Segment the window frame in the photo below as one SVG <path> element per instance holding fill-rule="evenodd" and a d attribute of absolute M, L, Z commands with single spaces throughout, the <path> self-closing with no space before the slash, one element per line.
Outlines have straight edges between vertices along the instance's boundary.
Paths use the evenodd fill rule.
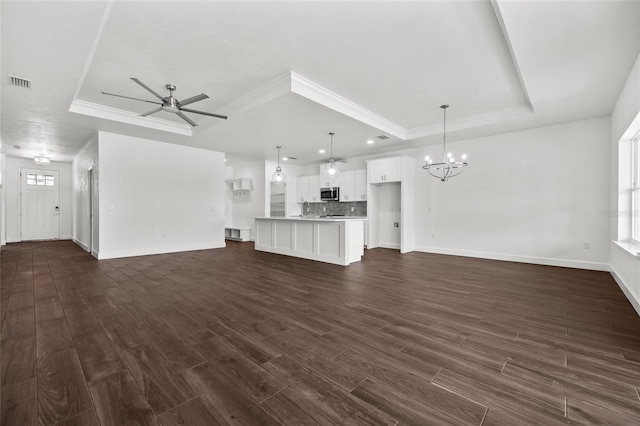
<path fill-rule="evenodd" d="M 631 232 L 631 241 L 636 244 L 640 245 L 640 131 L 631 139 L 631 180 L 630 184 L 631 200 L 630 210 Z M 637 204 L 639 208 L 635 208 Z"/>

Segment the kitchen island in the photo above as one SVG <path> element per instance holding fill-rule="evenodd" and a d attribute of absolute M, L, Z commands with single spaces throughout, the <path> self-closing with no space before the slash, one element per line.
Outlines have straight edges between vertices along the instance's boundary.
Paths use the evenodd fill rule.
<path fill-rule="evenodd" d="M 366 218 L 347 217 L 331 218 L 269 217 L 271 218 L 256 218 L 255 250 L 297 257 L 346 266 L 354 262 L 360 261 L 364 251 L 364 226 Z"/>

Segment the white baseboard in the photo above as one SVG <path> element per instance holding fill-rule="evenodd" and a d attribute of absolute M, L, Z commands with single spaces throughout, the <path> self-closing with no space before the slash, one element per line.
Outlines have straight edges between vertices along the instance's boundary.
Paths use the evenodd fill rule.
<path fill-rule="evenodd" d="M 401 245 L 397 243 L 390 243 L 380 242 L 378 245 L 378 247 L 391 249 L 400 249 L 401 247 Z"/>
<path fill-rule="evenodd" d="M 21 242 L 21 239 L 19 238 L 7 238 L 6 243 L 14 243 Z"/>
<path fill-rule="evenodd" d="M 71 240 L 77 245 L 83 249 L 83 250 L 88 252 L 90 251 L 88 246 L 82 242 L 74 238 Z"/>
<path fill-rule="evenodd" d="M 61 236 L 60 240 L 73 240 L 73 237 L 70 235 L 65 235 Z"/>
<path fill-rule="evenodd" d="M 623 279 L 617 273 L 612 265 L 610 265 L 610 269 L 609 271 L 612 276 L 631 304 L 640 317 L 640 300 L 636 299 Z"/>
<path fill-rule="evenodd" d="M 159 254 L 171 253 L 221 248 L 227 247 L 223 239 L 221 242 L 210 243 L 206 244 L 177 246 L 156 247 L 116 250 L 103 250 L 95 254 L 99 260 L 117 258 L 141 256 Z"/>
<path fill-rule="evenodd" d="M 497 253 L 447 249 L 428 247 L 416 247 L 415 251 L 440 254 L 478 258 L 525 263 L 536 264 L 550 266 L 555 266 L 609 272 L 611 266 L 607 263 L 603 263 L 562 259 L 548 258 L 529 256 L 514 255 Z"/>

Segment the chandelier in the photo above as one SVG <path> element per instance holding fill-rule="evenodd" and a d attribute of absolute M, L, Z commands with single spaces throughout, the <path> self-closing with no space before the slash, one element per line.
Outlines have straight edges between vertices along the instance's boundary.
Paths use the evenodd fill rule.
<path fill-rule="evenodd" d="M 274 183 L 282 184 L 285 183 L 285 175 L 282 171 L 281 167 L 280 166 L 280 152 L 281 146 L 277 146 L 278 152 L 278 164 L 275 172 L 273 173 L 271 181 Z"/>
<path fill-rule="evenodd" d="M 445 182 L 450 178 L 459 175 L 464 167 L 468 166 L 466 153 L 462 155 L 462 161 L 456 161 L 450 152 L 446 153 L 446 109 L 450 106 L 445 104 L 440 106 L 443 110 L 444 119 L 443 134 L 443 161 L 435 163 L 428 155 L 425 159 L 425 164 L 423 167 L 430 175 L 439 179 L 443 182 Z"/>

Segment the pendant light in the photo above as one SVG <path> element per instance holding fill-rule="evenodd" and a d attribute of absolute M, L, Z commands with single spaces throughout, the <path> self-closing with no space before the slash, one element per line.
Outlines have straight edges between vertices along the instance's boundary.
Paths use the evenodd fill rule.
<path fill-rule="evenodd" d="M 333 137 L 335 134 L 334 132 L 330 132 L 329 134 L 331 138 L 331 144 L 330 159 L 328 165 L 326 169 L 326 175 L 329 177 L 334 177 L 338 175 L 339 171 L 337 166 L 333 157 Z"/>
<path fill-rule="evenodd" d="M 282 170 L 280 166 L 280 152 L 281 146 L 277 146 L 278 152 L 278 164 L 275 172 L 273 173 L 271 181 L 274 183 L 280 184 L 284 184 L 285 182 L 285 175 L 282 171 Z"/>
<path fill-rule="evenodd" d="M 443 160 L 442 162 L 434 163 L 428 155 L 425 159 L 425 164 L 423 167 L 430 175 L 439 179 L 443 182 L 445 182 L 450 178 L 459 175 L 464 167 L 468 166 L 466 153 L 462 155 L 462 161 L 456 161 L 452 154 L 446 152 L 446 109 L 450 106 L 445 104 L 440 106 L 443 111 Z"/>

